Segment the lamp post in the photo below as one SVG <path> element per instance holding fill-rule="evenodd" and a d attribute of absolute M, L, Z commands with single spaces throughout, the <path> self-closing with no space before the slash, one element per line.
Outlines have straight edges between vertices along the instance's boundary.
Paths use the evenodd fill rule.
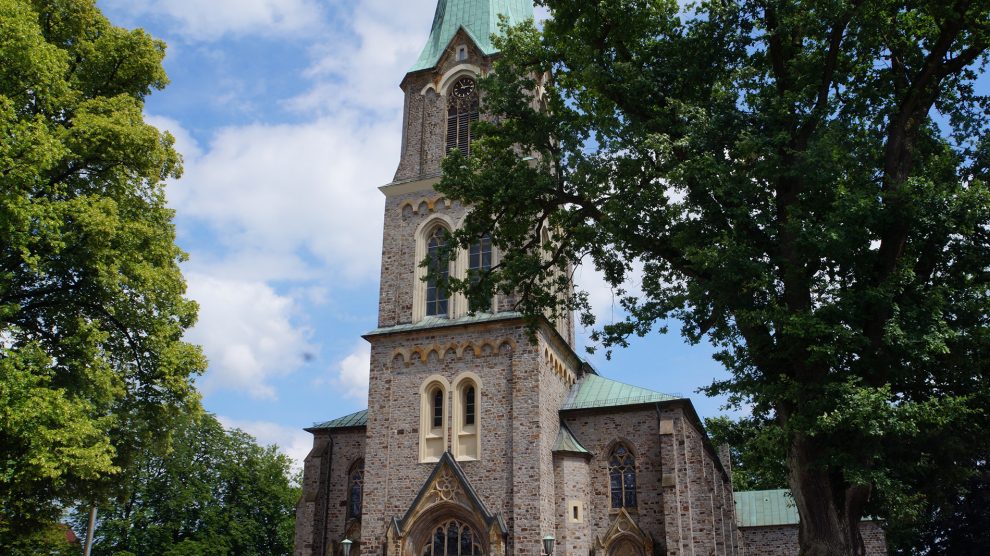
<path fill-rule="evenodd" d="M 350 556 L 350 554 L 353 542 L 349 539 L 345 539 L 341 543 L 343 551 L 343 556 Z"/>
<path fill-rule="evenodd" d="M 552 556 L 555 542 L 555 538 L 551 535 L 546 535 L 542 540 L 544 551 L 547 556 Z"/>

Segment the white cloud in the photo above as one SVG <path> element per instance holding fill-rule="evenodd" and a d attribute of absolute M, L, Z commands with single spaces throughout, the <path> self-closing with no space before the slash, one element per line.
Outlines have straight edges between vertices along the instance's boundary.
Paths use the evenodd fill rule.
<path fill-rule="evenodd" d="M 334 385 L 338 387 L 344 396 L 367 403 L 370 367 L 370 345 L 362 340 L 359 345 L 355 346 L 354 350 L 337 364 L 337 375 L 333 381 Z"/>
<path fill-rule="evenodd" d="M 293 323 L 292 319 L 296 311 L 293 301 L 276 293 L 273 289 L 264 283 L 227 279 L 187 272 L 188 296 L 200 303 L 199 322 L 186 336 L 189 341 L 202 345 L 210 363 L 208 371 L 198 385 L 205 392 L 221 389 L 243 391 L 256 398 L 275 399 L 275 392 L 268 379 L 291 373 L 313 354 L 315 348 L 308 343 L 308 330 Z"/>
<path fill-rule="evenodd" d="M 402 98 L 398 85 L 425 43 L 429 33 L 435 5 L 432 1 L 400 2 L 393 0 L 366 0 L 356 4 L 343 15 L 345 21 L 343 25 L 350 33 L 327 34 L 323 41 L 314 46 L 311 52 L 314 60 L 306 74 L 315 81 L 310 90 L 284 103 L 288 108 L 307 114 L 321 114 L 336 113 L 343 109 L 371 112 L 391 120 L 391 135 L 398 135 L 400 131 Z"/>
<path fill-rule="evenodd" d="M 157 16 L 165 18 L 174 24 L 174 32 L 190 40 L 203 41 L 217 40 L 227 35 L 239 36 L 252 35 L 277 36 L 295 36 L 315 33 L 322 25 L 324 12 L 317 0 L 111 0 L 106 3 L 110 8 L 128 13 L 132 16 Z"/>
<path fill-rule="evenodd" d="M 376 188 L 390 181 L 393 169 L 380 161 L 394 158 L 399 148 L 399 134 L 393 122 L 365 122 L 354 116 L 344 115 L 336 119 L 324 119 L 297 125 L 252 125 L 220 129 L 204 150 L 176 122 L 150 116 L 151 121 L 174 134 L 185 157 L 185 173 L 181 181 L 169 189 L 170 202 L 182 219 L 190 219 L 212 230 L 225 251 L 222 267 L 224 274 L 262 280 L 309 280 L 319 277 L 350 280 L 355 283 L 375 277 L 379 262 L 383 198 Z"/>
<path fill-rule="evenodd" d="M 297 471 L 301 468 L 305 458 L 312 447 L 312 436 L 305 431 L 265 421 L 256 421 L 238 420 L 218 415 L 217 418 L 226 429 L 239 429 L 255 438 L 261 445 L 277 445 L 281 452 L 288 456 L 293 462 L 293 471 Z"/>

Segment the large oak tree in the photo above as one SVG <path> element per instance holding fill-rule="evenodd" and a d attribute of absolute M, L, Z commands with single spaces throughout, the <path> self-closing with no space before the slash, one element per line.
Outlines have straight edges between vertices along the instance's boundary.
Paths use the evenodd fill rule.
<path fill-rule="evenodd" d="M 606 346 L 620 346 L 677 318 L 690 342 L 711 341 L 733 378 L 712 384 L 708 391 L 751 406 L 756 419 L 777 428 L 799 514 L 802 555 L 861 554 L 858 522 L 868 513 L 905 523 L 924 507 L 923 482 L 958 483 L 987 455 L 990 396 L 990 193 L 988 183 L 987 97 L 976 85 L 990 43 L 990 0 L 710 0 L 685 9 L 673 0 L 545 0 L 553 15 L 541 31 L 527 25 L 509 32 L 493 75 L 483 83 L 488 122 L 479 125 L 470 160 L 454 152 L 445 162 L 440 191 L 475 208 L 456 238 L 462 246 L 487 231 L 504 256 L 486 277 L 450 283 L 480 300 L 494 290 L 519 292 L 519 307 L 529 316 L 580 308 L 588 318 L 587 295 L 571 292 L 567 273 L 578 263 L 594 264 L 620 292 L 634 262 L 643 266 L 641 295 L 619 294 L 629 319 L 602 327 L 596 337 Z"/>

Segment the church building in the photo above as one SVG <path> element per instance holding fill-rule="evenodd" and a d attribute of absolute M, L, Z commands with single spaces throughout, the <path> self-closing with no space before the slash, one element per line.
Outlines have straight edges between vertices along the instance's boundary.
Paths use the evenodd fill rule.
<path fill-rule="evenodd" d="M 304 464 L 303 495 L 297 510 L 295 553 L 300 556 L 507 556 L 539 556 L 552 546 L 553 554 L 569 556 L 740 555 L 743 536 L 738 528 L 727 456 L 712 445 L 690 400 L 620 383 L 600 375 L 575 353 L 575 324 L 571 318 L 542 322 L 532 340 L 511 295 L 497 295 L 487 307 L 471 307 L 462 295 L 449 295 L 426 280 L 421 261 L 440 250 L 448 232 L 456 228 L 471 208 L 444 198 L 432 188 L 439 179 L 441 159 L 453 148 L 470 155 L 471 125 L 483 110 L 476 81 L 490 72 L 497 52 L 489 37 L 498 32 L 499 14 L 514 24 L 533 17 L 532 0 L 439 0 L 429 40 L 399 86 L 405 94 L 401 156 L 393 182 L 381 187 L 385 204 L 378 327 L 363 336 L 372 345 L 368 409 L 310 427 L 315 443 Z M 446 270 L 459 278 L 497 263 L 499 254 L 485 238 L 458 255 Z"/>

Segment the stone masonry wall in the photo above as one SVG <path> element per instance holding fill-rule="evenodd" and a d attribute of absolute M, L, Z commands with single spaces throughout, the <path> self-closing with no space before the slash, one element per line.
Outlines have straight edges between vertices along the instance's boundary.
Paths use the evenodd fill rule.
<path fill-rule="evenodd" d="M 346 536 L 349 472 L 354 464 L 365 457 L 366 432 L 364 427 L 331 432 L 332 456 L 328 475 L 326 523 L 324 546 L 332 549 Z M 360 539 L 352 538 L 356 543 L 355 548 L 360 549 Z M 360 551 L 352 549 L 352 555 L 357 556 Z"/>
<path fill-rule="evenodd" d="M 294 555 L 299 556 L 323 556 L 344 536 L 346 524 L 346 513 L 348 474 L 353 464 L 365 456 L 365 432 L 362 427 L 337 431 L 318 431 L 314 436 L 314 447 L 304 461 L 303 472 L 303 495 L 297 507 L 297 520 Z"/>
<path fill-rule="evenodd" d="M 746 547 L 744 554 L 748 556 L 794 556 L 798 554 L 799 550 L 797 525 L 779 525 L 775 526 L 739 528 Z M 864 539 L 867 556 L 886 556 L 888 552 L 884 534 L 882 528 L 875 522 L 862 522 L 859 526 Z"/>
<path fill-rule="evenodd" d="M 593 543 L 590 522 L 586 512 L 591 506 L 591 488 L 588 459 L 582 456 L 570 455 L 557 455 L 555 461 L 555 484 L 557 508 L 557 527 L 555 535 L 560 556 L 585 556 L 590 553 Z M 575 521 L 571 508 L 572 501 L 581 504 L 579 519 Z"/>
<path fill-rule="evenodd" d="M 729 502 L 731 498 L 731 485 L 718 462 L 716 453 L 705 446 L 703 434 L 687 416 L 681 405 L 665 404 L 660 412 L 660 451 L 662 455 L 661 476 L 667 551 L 671 555 L 696 556 L 716 554 L 735 555 L 739 553 L 740 545 L 735 526 L 734 504 Z"/>
<path fill-rule="evenodd" d="M 590 501 L 585 511 L 593 537 L 605 536 L 617 512 L 611 508 L 608 468 L 608 455 L 616 442 L 623 441 L 633 453 L 636 461 L 637 507 L 626 509 L 640 528 L 654 539 L 654 543 L 662 543 L 665 536 L 663 519 L 664 508 L 660 486 L 661 472 L 661 458 L 657 427 L 657 413 L 655 407 L 651 405 L 626 408 L 612 408 L 607 412 L 600 410 L 589 412 L 566 412 L 563 419 L 575 436 L 593 456 L 589 463 L 590 489 Z"/>
<path fill-rule="evenodd" d="M 314 546 L 314 538 L 317 528 L 322 529 L 323 508 L 326 503 L 321 479 L 329 465 L 330 454 L 329 449 L 330 442 L 329 435 L 325 432 L 319 432 L 314 435 L 314 446 L 306 457 L 303 466 L 302 495 L 297 505 L 296 512 L 296 523 L 294 543 L 294 556 L 312 556 L 320 548 Z"/>

